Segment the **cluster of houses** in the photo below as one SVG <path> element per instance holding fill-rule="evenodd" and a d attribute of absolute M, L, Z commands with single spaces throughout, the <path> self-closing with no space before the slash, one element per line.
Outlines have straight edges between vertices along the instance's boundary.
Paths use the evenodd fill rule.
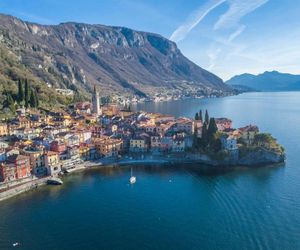
<path fill-rule="evenodd" d="M 194 128 L 198 129 L 198 136 L 201 137 L 202 121 L 186 118 L 176 118 L 172 116 L 153 113 L 139 112 L 133 112 L 128 109 L 122 110 L 116 105 L 109 105 L 99 108 L 99 103 L 95 100 L 92 104 L 87 102 L 76 104 L 63 110 L 35 113 L 22 109 L 18 110 L 16 117 L 12 120 L 0 123 L 0 181 L 5 182 L 20 180 L 25 178 L 51 176 L 55 175 L 63 171 L 67 171 L 85 162 L 112 157 L 116 160 L 124 155 L 132 155 L 150 153 L 156 154 L 179 153 L 184 152 L 193 146 Z M 217 128 L 224 133 L 221 140 L 223 149 L 236 151 L 238 138 L 242 138 L 247 144 L 251 144 L 258 129 L 255 125 L 233 130 L 231 120 L 224 118 L 216 119 Z"/>

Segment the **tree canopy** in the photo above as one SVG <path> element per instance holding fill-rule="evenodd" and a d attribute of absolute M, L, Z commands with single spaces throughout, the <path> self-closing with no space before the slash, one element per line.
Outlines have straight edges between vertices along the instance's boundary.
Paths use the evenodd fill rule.
<path fill-rule="evenodd" d="M 203 121 L 202 109 L 201 111 L 200 109 L 199 114 L 199 120 L 202 121 Z"/>
<path fill-rule="evenodd" d="M 209 124 L 209 115 L 207 110 L 206 109 L 205 116 L 205 120 L 206 124 Z"/>
<path fill-rule="evenodd" d="M 24 100 L 24 93 L 22 81 L 19 79 L 18 82 L 18 103 L 21 104 Z"/>
<path fill-rule="evenodd" d="M 34 108 L 38 108 L 39 103 L 38 100 L 38 99 L 36 91 L 31 89 L 29 102 L 30 106 L 30 107 Z"/>
<path fill-rule="evenodd" d="M 28 81 L 26 78 L 25 83 L 25 107 L 28 108 L 29 106 L 29 100 L 30 96 L 29 89 Z"/>
<path fill-rule="evenodd" d="M 210 118 L 208 129 L 208 134 L 209 138 L 212 138 L 218 130 L 216 123 L 214 118 Z"/>

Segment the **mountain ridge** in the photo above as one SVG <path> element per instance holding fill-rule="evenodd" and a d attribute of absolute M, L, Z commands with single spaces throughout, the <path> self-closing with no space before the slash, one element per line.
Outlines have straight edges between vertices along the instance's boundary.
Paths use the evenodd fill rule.
<path fill-rule="evenodd" d="M 232 89 L 223 83 L 222 79 L 198 66 L 183 55 L 175 43 L 160 35 L 153 33 L 133 30 L 125 27 L 96 24 L 88 24 L 72 22 L 66 22 L 56 25 L 42 25 L 35 23 L 27 22 L 12 16 L 0 14 L 0 46 L 14 56 L 18 62 L 26 67 L 36 82 L 43 82 L 54 88 L 70 89 L 88 95 L 92 92 L 94 85 L 107 95 L 116 93 L 122 95 L 146 97 L 152 96 L 158 93 L 177 93 L 191 91 L 204 95 L 222 95 L 226 93 L 231 93 Z M 0 80 L 15 81 L 19 74 L 13 77 L 0 70 Z"/>
<path fill-rule="evenodd" d="M 275 71 L 266 71 L 257 75 L 246 73 L 240 75 L 236 75 L 227 81 L 225 83 L 231 86 L 238 85 L 247 87 L 255 90 L 262 91 L 295 91 L 300 90 L 300 75 L 296 75 L 288 73 L 284 73 L 280 72 L 273 70 Z"/>

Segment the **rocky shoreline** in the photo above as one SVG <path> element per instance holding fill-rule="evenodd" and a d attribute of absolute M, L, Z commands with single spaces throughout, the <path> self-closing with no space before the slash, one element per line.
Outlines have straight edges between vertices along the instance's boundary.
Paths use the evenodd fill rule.
<path fill-rule="evenodd" d="M 259 150 L 251 152 L 241 157 L 233 157 L 230 155 L 221 160 L 216 159 L 212 159 L 212 157 L 207 154 L 193 153 L 184 153 L 157 155 L 152 154 L 134 155 L 128 155 L 121 158 L 104 158 L 97 161 L 86 161 L 83 167 L 82 163 L 67 173 L 71 173 L 93 168 L 113 166 L 135 165 L 148 164 L 159 164 L 157 165 L 169 164 L 173 165 L 180 164 L 192 164 L 195 166 L 198 164 L 206 167 L 223 168 L 248 167 L 248 168 L 255 167 L 261 167 L 280 164 L 285 162 L 285 154 L 272 151 L 261 148 Z M 40 186 L 47 184 L 48 177 L 39 179 L 35 179 L 9 188 L 0 190 L 0 201 L 2 201 L 16 196 L 22 193 L 36 189 Z"/>
<path fill-rule="evenodd" d="M 249 167 L 264 166 L 281 163 L 285 162 L 285 154 L 275 152 L 261 148 L 261 149 L 247 154 L 247 155 L 240 157 L 236 157 L 230 155 L 221 160 L 216 159 L 212 159 L 212 157 L 207 154 L 193 153 L 168 154 L 166 155 L 143 155 L 139 157 L 131 157 L 119 160 L 112 160 L 110 164 L 118 164 L 122 165 L 127 164 L 153 163 L 153 164 L 157 163 L 188 164 L 188 163 L 201 164 L 217 167 L 237 167 L 242 166 Z"/>

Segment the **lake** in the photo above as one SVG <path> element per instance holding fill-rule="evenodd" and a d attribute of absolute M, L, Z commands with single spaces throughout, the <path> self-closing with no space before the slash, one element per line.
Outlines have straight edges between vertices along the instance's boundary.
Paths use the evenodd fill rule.
<path fill-rule="evenodd" d="M 64 179 L 64 185 L 60 187 L 43 187 L 36 191 L 30 192 L 0 203 L 0 249 L 12 249 L 12 242 L 21 242 L 20 249 L 300 249 L 300 92 L 288 92 L 284 93 L 249 93 L 231 97 L 211 99 L 190 99 L 170 102 L 137 104 L 134 109 L 172 114 L 178 116 L 194 117 L 195 111 L 208 109 L 210 116 L 232 118 L 236 127 L 252 124 L 258 125 L 261 130 L 272 133 L 286 149 L 287 159 L 285 166 L 250 169 L 237 169 L 233 171 L 203 171 L 194 166 L 134 166 L 133 171 L 137 178 L 136 185 L 129 185 L 130 167 L 122 167 L 95 169 L 71 175 Z"/>

